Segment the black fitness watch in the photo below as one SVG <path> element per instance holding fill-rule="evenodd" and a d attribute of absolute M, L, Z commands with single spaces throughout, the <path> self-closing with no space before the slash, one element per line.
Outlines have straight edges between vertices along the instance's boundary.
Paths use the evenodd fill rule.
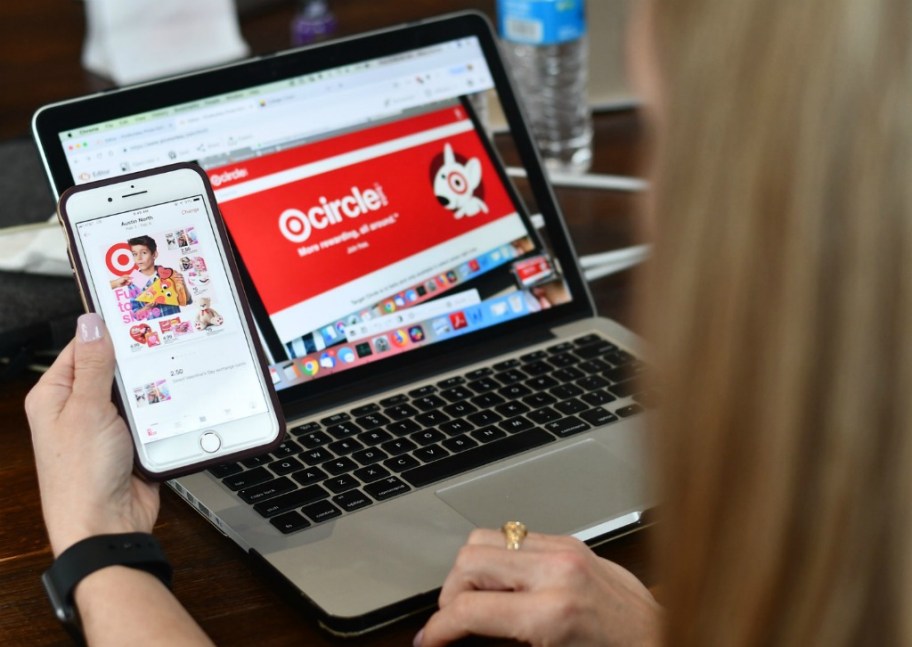
<path fill-rule="evenodd" d="M 155 576 L 170 589 L 172 569 L 158 541 L 149 533 L 125 533 L 93 536 L 77 542 L 61 553 L 48 570 L 43 573 L 42 582 L 55 614 L 69 634 L 80 644 L 84 642 L 79 615 L 74 603 L 74 592 L 77 585 L 83 578 L 96 571 L 109 566 L 120 565 L 145 571 Z"/>

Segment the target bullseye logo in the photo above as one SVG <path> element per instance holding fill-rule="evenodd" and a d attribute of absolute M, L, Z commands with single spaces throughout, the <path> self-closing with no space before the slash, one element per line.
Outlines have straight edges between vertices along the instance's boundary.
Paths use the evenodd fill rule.
<path fill-rule="evenodd" d="M 106 265 L 108 269 L 112 274 L 120 276 L 128 274 L 137 268 L 130 245 L 125 242 L 112 245 L 106 253 L 105 258 Z"/>

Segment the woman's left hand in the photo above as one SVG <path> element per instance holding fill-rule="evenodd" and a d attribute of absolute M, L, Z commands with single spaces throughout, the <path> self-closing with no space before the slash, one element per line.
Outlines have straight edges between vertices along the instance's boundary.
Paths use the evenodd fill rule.
<path fill-rule="evenodd" d="M 661 609 L 647 589 L 630 573 L 618 565 L 598 557 L 583 543 L 573 538 L 530 533 L 519 550 L 506 550 L 504 537 L 498 530 L 475 530 L 462 550 L 443 586 L 439 600 L 440 610 L 432 616 L 415 640 L 416 647 L 437 647 L 470 635 L 508 638 L 534 645 L 658 645 L 661 641 Z"/>

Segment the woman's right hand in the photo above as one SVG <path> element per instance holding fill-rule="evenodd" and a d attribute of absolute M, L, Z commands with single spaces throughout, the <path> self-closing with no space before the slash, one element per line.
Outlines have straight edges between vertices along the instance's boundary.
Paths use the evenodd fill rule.
<path fill-rule="evenodd" d="M 133 449 L 130 434 L 111 399 L 115 360 L 111 340 L 103 321 L 96 313 L 79 317 L 76 339 L 68 345 L 27 396 L 25 406 L 32 434 L 43 512 L 53 552 L 56 556 L 75 542 L 93 535 L 132 532 L 151 532 L 159 510 L 158 486 L 132 475 Z"/>
<path fill-rule="evenodd" d="M 439 647 L 470 635 L 508 638 L 533 645 L 624 645 L 651 646 L 661 644 L 661 609 L 647 589 L 632 574 L 616 564 L 598 557 L 583 543 L 571 537 L 529 534 L 519 550 L 506 550 L 504 535 L 495 530 L 475 530 L 462 549 L 440 592 L 439 609 L 415 638 L 415 647 Z"/>

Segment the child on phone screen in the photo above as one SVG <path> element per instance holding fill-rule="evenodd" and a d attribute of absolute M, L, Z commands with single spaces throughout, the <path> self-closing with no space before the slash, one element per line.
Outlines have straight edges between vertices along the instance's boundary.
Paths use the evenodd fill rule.
<path fill-rule="evenodd" d="M 128 239 L 137 268 L 129 275 L 118 276 L 110 281 L 111 289 L 127 287 L 130 295 L 130 306 L 133 318 L 136 321 L 180 314 L 181 307 L 190 303 L 182 275 L 173 269 L 154 264 L 158 254 L 158 245 L 152 236 L 142 235 Z M 156 286 L 160 295 L 157 299 L 148 296 Z"/>

